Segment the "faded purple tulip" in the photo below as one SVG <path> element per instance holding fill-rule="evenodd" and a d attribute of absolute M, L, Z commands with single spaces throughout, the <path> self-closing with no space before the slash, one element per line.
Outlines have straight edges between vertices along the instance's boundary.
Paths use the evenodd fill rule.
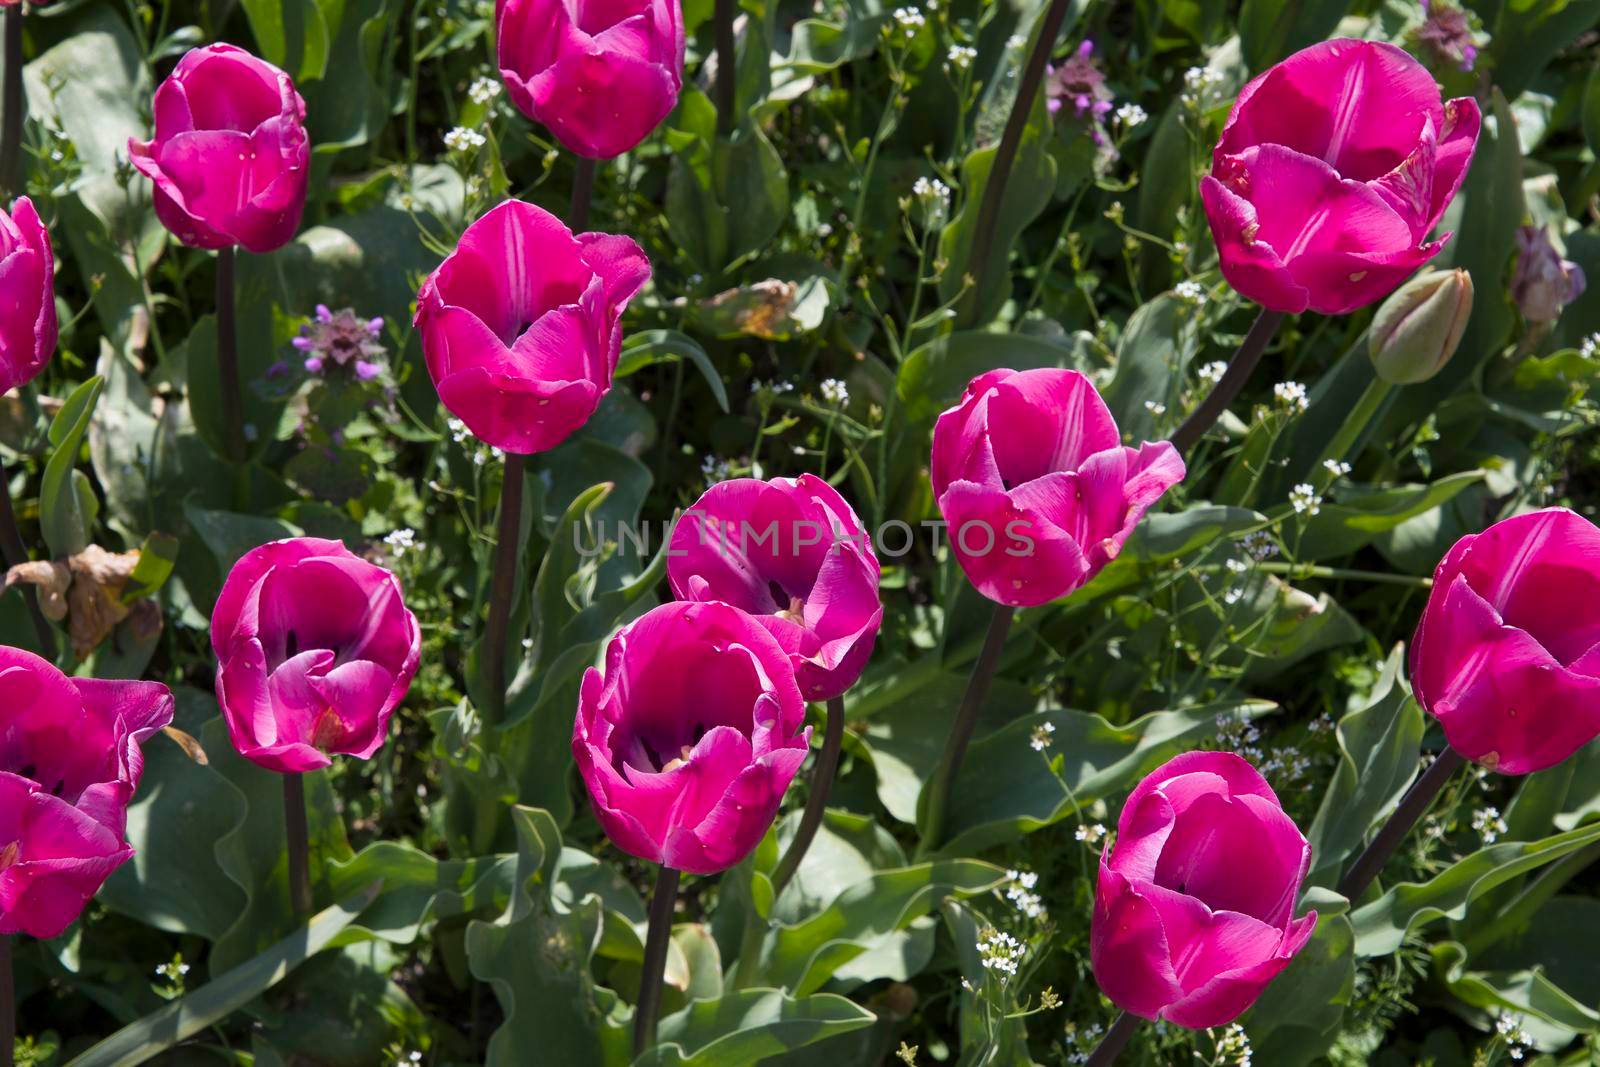
<path fill-rule="evenodd" d="M 1500 773 L 1520 775 L 1555 766 L 1600 735 L 1600 528 L 1570 510 L 1554 508 L 1514 516 L 1457 541 L 1440 563 L 1410 650 L 1411 679 L 1419 704 L 1439 721 L 1452 748 L 1462 755 Z"/>
<path fill-rule="evenodd" d="M 1464 73 L 1474 70 L 1479 50 L 1469 13 L 1448 0 L 1420 0 L 1425 22 L 1416 32 L 1417 41 L 1436 60 L 1456 67 Z"/>
<path fill-rule="evenodd" d="M 512 100 L 523 113 L 547 126 L 568 151 L 592 159 L 610 159 L 639 145 L 674 108 L 681 88 L 686 44 L 680 5 L 674 0 L 497 0 L 498 63 Z"/>
<path fill-rule="evenodd" d="M 1381 299 L 1441 248 L 1445 239 L 1427 240 L 1463 180 L 1475 148 L 1480 122 L 1478 106 L 1469 96 L 1442 103 L 1439 87 L 1426 69 L 1404 50 L 1382 42 L 1336 39 L 1299 51 L 1252 80 L 1240 93 L 1214 151 L 1212 168 L 1199 187 L 1227 281 L 1241 294 L 1269 309 L 1290 313 L 1310 310 L 1341 315 Z"/>
<path fill-rule="evenodd" d="M 43 940 L 58 937 L 81 912 L 109 875 L 134 854 L 125 840 L 126 809 L 143 773 L 141 742 L 172 722 L 174 706 L 170 691 L 161 683 L 70 678 L 42 658 L 20 649 L 0 645 L 0 935 L 23 933 Z"/>
<path fill-rule="evenodd" d="M 810 728 L 804 728 L 805 708 L 788 656 L 758 620 L 727 604 L 674 602 L 657 607 L 621 630 L 608 645 L 604 670 L 591 668 L 583 678 L 572 743 L 574 756 L 602 828 L 617 846 L 632 855 L 690 873 L 711 874 L 735 865 L 753 850 L 773 822 L 783 795 L 809 750 Z"/>
<path fill-rule="evenodd" d="M 1113 95 L 1106 85 L 1105 75 L 1094 58 L 1094 41 L 1085 39 L 1068 59 L 1050 70 L 1046 84 L 1047 106 L 1050 114 L 1058 114 L 1067 104 L 1072 107 L 1074 115 L 1079 118 L 1099 118 L 1111 110 Z"/>
<path fill-rule="evenodd" d="M 240 245 L 259 254 L 284 246 L 296 235 L 304 206 L 309 166 L 309 140 L 304 128 L 305 106 L 287 73 L 233 45 L 214 44 L 188 52 L 154 94 L 154 137 L 146 142 L 129 139 L 131 163 L 154 182 L 154 209 L 164 226 L 188 246 L 211 249 Z"/>
<path fill-rule="evenodd" d="M 1524 318 L 1530 323 L 1545 324 L 1557 321 L 1565 308 L 1582 294 L 1586 287 L 1586 276 L 1579 265 L 1564 259 L 1556 249 L 1545 226 L 1521 226 L 1517 234 L 1518 258 L 1511 284 L 1512 296 Z"/>
<path fill-rule="evenodd" d="M 953 553 L 978 591 L 993 601 L 1014 606 L 1034 606 L 1062 597 L 1082 586 L 1114 558 L 1149 507 L 1185 474 L 1184 462 L 1172 445 L 1164 441 L 1126 448 L 1111 413 L 1087 377 L 1073 370 L 1041 369 L 1018 372 L 1001 368 L 973 379 L 959 404 L 940 415 L 933 432 L 931 479 L 934 495 L 947 523 Z"/>
<path fill-rule="evenodd" d="M 333 752 L 368 759 L 385 741 L 389 720 L 409 688 L 420 658 L 420 632 L 416 619 L 405 606 L 399 582 L 390 571 L 351 553 L 341 542 L 303 537 L 268 543 L 248 552 L 229 573 L 212 614 L 211 641 L 219 663 L 215 691 L 234 744 L 242 756 L 270 770 L 291 774 L 329 766 Z"/>
<path fill-rule="evenodd" d="M 29 198 L 23 197 L 16 200 L 9 215 L 0 210 L 0 395 L 30 382 L 45 368 L 56 347 L 58 326 L 53 285 L 54 263 L 50 237 Z"/>
<path fill-rule="evenodd" d="M 1263 778 L 1247 761 L 1230 752 L 1189 752 L 1150 773 L 1130 795 L 1119 818 L 1116 842 L 1101 857 L 1090 938 L 1092 968 L 1101 991 L 1122 1009 L 1146 1019 L 1159 1019 L 1196 1029 L 1226 1025 L 1246 1010 L 1311 937 L 1318 922 L 1314 911 L 1294 920 L 1293 909 L 1311 860 L 1311 848 Z"/>
<path fill-rule="evenodd" d="M 421 286 L 415 319 L 429 372 L 444 405 L 482 441 L 513 454 L 532 454 L 555 447 L 586 422 L 610 388 L 620 352 L 622 311 L 651 275 L 647 258 L 630 238 L 599 233 L 574 234 L 553 215 L 531 204 L 511 199 L 495 207 L 467 228 L 456 248 Z"/>
<path fill-rule="evenodd" d="M 803 696 L 817 702 L 840 696 L 855 683 L 870 656 L 884 612 L 877 592 L 880 568 L 869 539 L 854 511 L 826 481 L 805 473 L 797 479 L 734 479 L 713 486 L 679 519 L 669 546 L 668 574 L 675 596 L 685 601 L 724 601 L 751 614 L 772 633 L 791 659 Z"/>

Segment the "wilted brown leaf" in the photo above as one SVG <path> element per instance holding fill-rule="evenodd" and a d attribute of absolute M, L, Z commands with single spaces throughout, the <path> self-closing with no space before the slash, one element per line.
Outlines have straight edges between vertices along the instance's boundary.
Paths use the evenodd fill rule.
<path fill-rule="evenodd" d="M 67 615 L 68 603 L 65 595 L 72 581 L 70 570 L 65 564 L 49 561 L 30 561 L 10 568 L 5 575 L 4 588 L 8 589 L 14 585 L 32 585 L 36 590 L 41 611 L 49 620 L 58 622 Z"/>

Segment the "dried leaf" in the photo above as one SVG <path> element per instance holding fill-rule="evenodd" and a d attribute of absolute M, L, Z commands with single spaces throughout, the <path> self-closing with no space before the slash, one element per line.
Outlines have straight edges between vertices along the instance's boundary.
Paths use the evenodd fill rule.
<path fill-rule="evenodd" d="M 207 755 L 203 747 L 197 739 L 183 730 L 169 725 L 163 728 L 162 732 L 179 746 L 192 761 L 205 767 L 209 763 Z"/>
<path fill-rule="evenodd" d="M 51 621 L 59 622 L 67 615 L 68 603 L 65 595 L 72 581 L 69 569 L 65 564 L 49 561 L 30 561 L 10 568 L 5 575 L 4 588 L 8 589 L 14 585 L 30 585 L 36 588 L 41 612 Z"/>
<path fill-rule="evenodd" d="M 130 607 L 122 602 L 122 593 L 139 559 L 139 552 L 111 553 L 96 545 L 91 545 L 82 552 L 68 559 L 72 579 L 68 597 L 70 612 L 68 629 L 75 654 L 81 659 L 93 651 L 130 612 Z M 159 610 L 156 610 L 156 625 L 159 630 Z"/>

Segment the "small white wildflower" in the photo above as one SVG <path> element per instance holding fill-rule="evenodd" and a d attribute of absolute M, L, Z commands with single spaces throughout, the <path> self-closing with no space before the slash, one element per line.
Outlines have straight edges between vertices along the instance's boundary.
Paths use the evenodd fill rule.
<path fill-rule="evenodd" d="M 486 144 L 486 137 L 477 130 L 459 126 L 453 128 L 444 135 L 444 143 L 451 151 L 464 153 L 476 150 Z"/>
<path fill-rule="evenodd" d="M 1180 282 L 1174 287 L 1173 292 L 1178 299 L 1186 303 L 1197 306 L 1203 304 L 1206 299 L 1206 293 L 1204 287 L 1192 279 Z"/>
<path fill-rule="evenodd" d="M 1148 114 L 1139 104 L 1129 102 L 1122 105 L 1115 111 L 1115 120 L 1124 127 L 1131 128 L 1142 124 L 1148 120 Z"/>
<path fill-rule="evenodd" d="M 1231 558 L 1225 562 L 1225 566 L 1228 571 L 1236 575 L 1244 575 L 1249 569 L 1249 564 L 1242 560 Z"/>
<path fill-rule="evenodd" d="M 1323 735 L 1332 733 L 1335 728 L 1335 722 L 1329 714 L 1324 713 L 1309 724 L 1308 729 L 1314 735 Z"/>
<path fill-rule="evenodd" d="M 1207 363 L 1200 367 L 1198 371 L 1199 380 L 1205 384 L 1213 386 L 1221 380 L 1228 368 L 1228 363 L 1219 360 Z"/>
<path fill-rule="evenodd" d="M 404 528 L 392 532 L 383 539 L 385 544 L 389 547 L 396 559 L 403 557 L 407 551 L 415 550 L 418 546 L 416 531 L 409 528 Z"/>
<path fill-rule="evenodd" d="M 1144 401 L 1144 407 L 1153 415 L 1158 417 L 1165 414 L 1167 409 L 1164 404 L 1151 400 Z"/>
<path fill-rule="evenodd" d="M 473 102 L 480 105 L 486 105 L 499 96 L 503 88 L 500 80 L 484 76 L 475 79 L 469 88 L 468 95 Z"/>
<path fill-rule="evenodd" d="M 713 456 L 708 455 L 703 458 L 701 469 L 709 484 L 722 481 L 731 477 L 733 472 L 732 465 L 729 461 Z"/>
<path fill-rule="evenodd" d="M 819 387 L 824 400 L 830 404 L 842 406 L 848 403 L 849 396 L 848 389 L 845 382 L 839 379 L 830 378 L 823 381 Z"/>
<path fill-rule="evenodd" d="M 1289 502 L 1296 513 L 1311 516 L 1317 515 L 1320 511 L 1322 499 L 1315 491 L 1314 487 L 1308 483 L 1300 483 L 1291 490 L 1289 496 Z"/>
<path fill-rule="evenodd" d="M 1219 1057 L 1230 1058 L 1234 1067 L 1251 1067 L 1253 1053 L 1248 1036 L 1241 1025 L 1234 1023 L 1228 1025 L 1217 1042 L 1217 1053 Z"/>
<path fill-rule="evenodd" d="M 1218 87 L 1223 79 L 1220 72 L 1207 67 L 1191 67 L 1185 72 L 1184 79 L 1185 90 L 1181 95 L 1182 102 L 1187 106 L 1195 108 L 1205 105 L 1213 90 Z"/>
<path fill-rule="evenodd" d="M 1005 890 L 1005 898 L 1027 918 L 1036 919 L 1043 917 L 1046 910 L 1043 905 L 1042 900 L 1033 890 L 1037 886 L 1038 877 L 1036 873 L 1014 870 L 1007 870 L 1006 875 L 1009 883 Z"/>
<path fill-rule="evenodd" d="M 919 31 L 926 23 L 925 16 L 915 8 L 904 7 L 894 9 L 893 18 L 907 40 L 914 39 Z"/>
<path fill-rule="evenodd" d="M 450 416 L 447 420 L 447 428 L 451 436 L 452 441 L 457 444 L 463 444 L 472 436 L 470 431 L 462 420 Z"/>
<path fill-rule="evenodd" d="M 1043 722 L 1033 729 L 1030 739 L 1030 747 L 1037 752 L 1043 752 L 1053 744 L 1054 724 L 1050 722 Z"/>
<path fill-rule="evenodd" d="M 1026 38 L 1021 35 L 1014 34 L 1006 39 L 1006 47 L 1010 50 L 1021 50 L 1026 44 Z"/>
<path fill-rule="evenodd" d="M 1258 562 L 1267 560 L 1278 554 L 1278 547 L 1270 532 L 1263 530 L 1258 530 L 1244 536 L 1240 542 L 1246 553 Z"/>
<path fill-rule="evenodd" d="M 1017 973 L 1019 964 L 1026 953 L 1026 948 L 1012 935 L 991 927 L 980 929 L 977 946 L 982 966 L 986 969 L 998 972 L 1003 980 Z"/>
<path fill-rule="evenodd" d="M 1274 397 L 1279 404 L 1289 410 L 1296 413 L 1303 413 L 1308 409 L 1309 403 L 1307 391 L 1301 383 L 1293 381 L 1284 381 L 1274 385 L 1273 390 Z"/>
<path fill-rule="evenodd" d="M 955 71 L 964 72 L 969 68 L 977 55 L 976 50 L 972 47 L 960 45 L 952 45 L 947 52 L 947 62 Z"/>
<path fill-rule="evenodd" d="M 1586 359 L 1595 358 L 1600 355 L 1600 331 L 1588 336 L 1582 343 L 1579 350 L 1582 357 Z"/>
<path fill-rule="evenodd" d="M 1532 1038 L 1520 1024 L 1514 1016 L 1506 1014 L 1498 1018 L 1496 1024 L 1497 1035 L 1506 1043 L 1508 1056 L 1514 1061 L 1522 1061 L 1532 1045 Z"/>
<path fill-rule="evenodd" d="M 1352 470 L 1351 465 L 1347 462 L 1334 459 L 1330 459 L 1323 462 L 1323 466 L 1329 473 L 1335 477 L 1341 477 L 1349 474 Z"/>
<path fill-rule="evenodd" d="M 1079 825 L 1075 830 L 1074 837 L 1078 842 L 1092 845 L 1101 841 L 1107 835 L 1107 829 L 1104 825 L 1097 823 Z"/>
<path fill-rule="evenodd" d="M 1242 587 L 1234 586 L 1224 591 L 1223 596 L 1223 600 L 1226 605 L 1231 606 L 1237 604 L 1245 596 L 1245 591 Z"/>
<path fill-rule="evenodd" d="M 1481 838 L 1485 845 L 1493 844 L 1500 835 L 1508 831 L 1508 826 L 1498 809 L 1492 806 L 1486 806 L 1475 811 L 1472 820 L 1472 828 Z"/>

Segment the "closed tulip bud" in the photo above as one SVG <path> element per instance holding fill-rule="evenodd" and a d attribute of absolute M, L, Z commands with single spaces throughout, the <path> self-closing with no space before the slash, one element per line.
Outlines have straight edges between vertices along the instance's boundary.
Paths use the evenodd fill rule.
<path fill-rule="evenodd" d="M 771 825 L 783 795 L 809 750 L 809 728 L 804 728 L 805 708 L 788 654 L 756 619 L 729 604 L 672 602 L 655 608 L 621 630 L 607 647 L 604 669 L 591 668 L 583 678 L 572 740 L 573 754 L 600 824 L 615 845 L 630 854 L 690 873 L 711 874 L 738 864 L 756 847 Z"/>
<path fill-rule="evenodd" d="M 1369 353 L 1379 379 L 1394 385 L 1408 385 L 1427 381 L 1440 371 L 1457 349 L 1471 314 L 1474 288 L 1469 272 L 1459 269 L 1424 272 L 1398 289 L 1380 306 L 1369 332 Z"/>
<path fill-rule="evenodd" d="M 1460 754 L 1500 773 L 1520 775 L 1555 766 L 1600 735 L 1600 528 L 1570 510 L 1554 508 L 1513 516 L 1456 542 L 1440 563 L 1410 649 L 1413 689 L 1421 706 L 1439 720 L 1449 744 Z"/>
<path fill-rule="evenodd" d="M 248 552 L 231 570 L 214 608 L 210 638 L 218 663 L 216 694 L 233 743 L 242 756 L 270 770 L 289 774 L 330 766 L 330 752 L 368 759 L 385 741 L 390 717 L 406 694 L 421 657 L 419 623 L 404 604 L 399 583 L 390 572 L 353 554 L 338 541 L 297 537 L 267 544 Z"/>
<path fill-rule="evenodd" d="M 30 382 L 44 369 L 56 347 L 58 328 L 54 291 L 54 265 L 50 238 L 29 198 L 18 198 L 9 216 L 0 209 L 0 395 Z"/>
<path fill-rule="evenodd" d="M 140 743 L 171 722 L 175 704 L 168 688 L 158 683 L 68 677 L 42 657 L 0 645 L 0 936 L 21 932 L 43 940 L 60 936 L 112 872 L 134 855 L 125 838 L 127 806 L 138 785 L 143 765 Z"/>
<path fill-rule="evenodd" d="M 1315 911 L 1294 919 L 1294 906 L 1310 864 L 1311 848 L 1266 781 L 1248 762 L 1231 752 L 1184 753 L 1153 772 L 1136 787 L 1121 810 L 1115 844 L 1101 856 L 1090 936 L 1091 962 L 1099 988 L 1121 1008 L 1134 1015 L 1198 1029 L 1223 1026 L 1239 1016 L 1312 937 L 1317 921 Z"/>

